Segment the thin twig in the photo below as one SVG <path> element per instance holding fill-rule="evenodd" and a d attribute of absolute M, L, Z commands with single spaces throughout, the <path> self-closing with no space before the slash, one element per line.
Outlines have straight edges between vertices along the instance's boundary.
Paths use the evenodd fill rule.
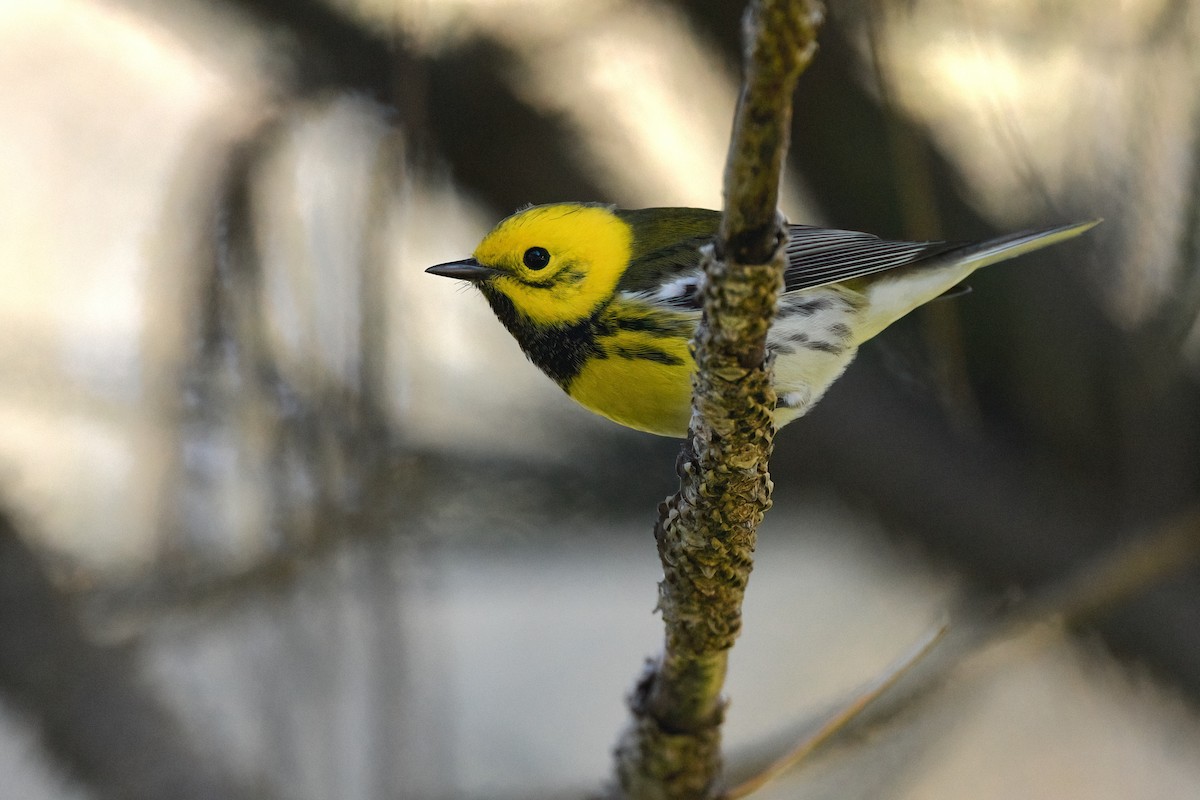
<path fill-rule="evenodd" d="M 927 698 L 967 659 L 987 647 L 1022 636 L 1054 619 L 1068 626 L 1087 622 L 1200 561 L 1200 508 L 1191 508 L 1164 521 L 1157 529 L 1090 561 L 1070 576 L 1032 595 L 1027 599 L 987 615 L 967 608 L 959 613 L 953 627 L 942 625 L 860 692 L 785 755 L 756 771 L 724 795 L 729 800 L 742 798 L 815 755 L 819 749 L 852 732 L 879 725 Z M 761 763 L 767 759 L 751 755 L 753 762 Z M 743 761 L 741 768 L 744 775 L 751 767 Z"/>
<path fill-rule="evenodd" d="M 724 796 L 725 800 L 738 800 L 751 794 L 794 767 L 844 729 L 886 692 L 894 686 L 934 649 L 947 632 L 949 625 L 944 623 L 928 632 L 904 654 L 864 687 L 845 705 L 828 718 L 815 732 L 801 740 L 792 750 L 773 762 L 760 772 L 727 791 Z"/>

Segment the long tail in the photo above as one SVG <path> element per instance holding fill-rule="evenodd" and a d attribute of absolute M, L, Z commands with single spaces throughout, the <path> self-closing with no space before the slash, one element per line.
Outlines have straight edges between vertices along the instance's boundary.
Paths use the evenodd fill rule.
<path fill-rule="evenodd" d="M 980 243 L 968 245 L 929 260 L 931 265 L 944 259 L 948 259 L 969 267 L 971 271 L 1070 239 L 1083 233 L 1099 224 L 1103 220 L 1095 219 L 1089 221 L 1006 235 Z"/>
<path fill-rule="evenodd" d="M 1101 222 L 1097 219 L 1088 221 L 1011 234 L 982 242 L 965 245 L 895 271 L 884 273 L 870 283 L 865 292 L 867 299 L 866 318 L 856 330 L 856 339 L 860 343 L 873 337 L 893 322 L 919 306 L 939 296 L 959 283 L 979 268 L 1010 259 L 1078 236 Z"/>

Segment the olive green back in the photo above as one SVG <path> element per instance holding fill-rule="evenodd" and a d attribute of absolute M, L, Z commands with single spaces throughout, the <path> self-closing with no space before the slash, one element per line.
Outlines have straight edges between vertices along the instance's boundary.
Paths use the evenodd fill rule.
<path fill-rule="evenodd" d="M 651 291 L 680 272 L 697 266 L 700 246 L 714 240 L 718 233 L 720 213 L 712 210 L 689 208 L 651 208 L 634 210 L 614 209 L 614 214 L 629 224 L 633 231 L 632 263 L 618 283 L 617 290 L 630 292 Z"/>

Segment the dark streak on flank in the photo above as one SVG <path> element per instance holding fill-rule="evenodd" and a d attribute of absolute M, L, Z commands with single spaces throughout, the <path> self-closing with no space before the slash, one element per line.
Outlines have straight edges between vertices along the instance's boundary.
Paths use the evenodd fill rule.
<path fill-rule="evenodd" d="M 614 316 L 611 321 L 617 329 L 629 331 L 655 333 L 660 331 L 661 327 L 654 318 L 650 317 Z"/>
<path fill-rule="evenodd" d="M 656 315 L 634 316 L 627 314 L 619 315 L 613 314 L 603 319 L 612 329 L 644 333 L 661 337 L 669 337 L 690 336 L 694 328 L 694 321 L 687 319 L 678 319 L 673 316 L 662 314 Z"/>
<path fill-rule="evenodd" d="M 849 334 L 849 327 L 842 325 L 836 324 L 830 328 L 830 332 L 834 334 L 833 328 L 840 327 L 845 329 L 846 336 L 838 336 L 842 341 L 829 341 L 821 339 L 813 340 L 807 332 L 794 332 L 786 335 L 783 342 L 772 343 L 770 350 L 779 355 L 791 355 L 797 352 L 796 344 L 805 349 L 839 356 L 847 350 L 846 339 Z"/>
<path fill-rule="evenodd" d="M 824 295 L 815 297 L 793 296 L 784 295 L 781 301 L 783 315 L 791 315 L 810 316 L 820 311 L 828 310 L 833 307 L 834 302 L 833 298 Z"/>
<path fill-rule="evenodd" d="M 838 343 L 820 340 L 805 342 L 802 346 L 808 349 L 833 355 L 839 355 L 846 351 L 846 346 Z"/>
<path fill-rule="evenodd" d="M 679 366 L 684 362 L 677 357 L 660 349 L 646 346 L 640 346 L 633 348 L 618 346 L 613 349 L 616 356 L 630 360 L 646 360 L 670 366 Z"/>

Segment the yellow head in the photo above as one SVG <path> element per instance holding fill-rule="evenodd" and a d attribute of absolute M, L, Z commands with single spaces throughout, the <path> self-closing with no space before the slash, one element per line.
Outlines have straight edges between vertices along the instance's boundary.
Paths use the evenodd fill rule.
<path fill-rule="evenodd" d="M 609 207 L 593 205 L 559 204 L 532 207 L 508 217 L 483 239 L 473 254 L 475 261 L 492 272 L 479 285 L 486 293 L 493 291 L 505 296 L 518 314 L 537 325 L 569 324 L 586 318 L 611 297 L 618 281 L 630 261 L 633 235 L 629 225 L 615 215 Z"/>

